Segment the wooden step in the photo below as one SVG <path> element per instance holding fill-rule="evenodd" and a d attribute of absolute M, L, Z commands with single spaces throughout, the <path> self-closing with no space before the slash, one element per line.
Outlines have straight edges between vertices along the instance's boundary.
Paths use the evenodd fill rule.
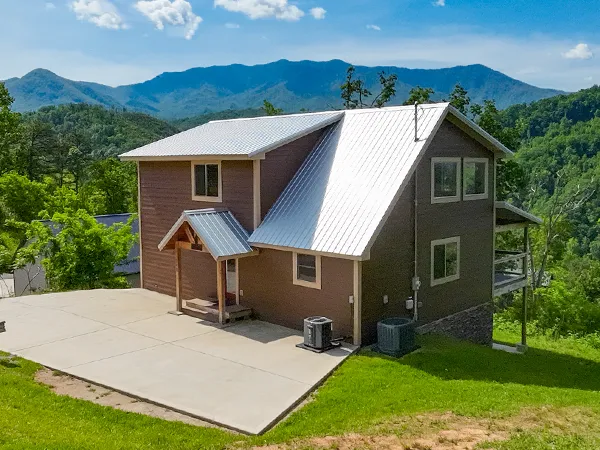
<path fill-rule="evenodd" d="M 186 301 L 183 310 L 185 313 L 208 321 L 217 322 L 219 317 L 218 303 L 210 300 L 195 299 Z M 251 317 L 252 309 L 241 305 L 234 304 L 232 305 L 225 306 L 224 317 L 226 321 L 234 321 Z"/>

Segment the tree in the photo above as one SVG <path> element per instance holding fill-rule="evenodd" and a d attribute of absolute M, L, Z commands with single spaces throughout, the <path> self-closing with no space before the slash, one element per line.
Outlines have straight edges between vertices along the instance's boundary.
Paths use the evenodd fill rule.
<path fill-rule="evenodd" d="M 376 107 L 380 108 L 386 105 L 396 94 L 397 75 L 393 74 L 387 75 L 383 70 L 378 74 L 381 91 L 369 105 L 365 100 L 372 95 L 371 91 L 366 88 L 365 82 L 361 79 L 355 79 L 355 66 L 349 66 L 347 70 L 346 81 L 340 86 L 343 103 L 345 109 L 352 109 L 370 107 Z"/>
<path fill-rule="evenodd" d="M 52 216 L 52 227 L 41 222 L 34 222 L 29 225 L 27 236 L 31 244 L 19 253 L 21 263 L 30 262 L 41 256 L 49 288 L 54 291 L 85 289 L 127 287 L 126 279 L 120 274 L 115 272 L 115 266 L 127 259 L 130 250 L 136 238 L 131 232 L 131 224 L 135 217 L 131 217 L 127 224 L 115 224 L 108 227 L 96 221 L 94 217 L 83 210 L 74 210 L 68 209 L 63 213 L 57 213 Z"/>
<path fill-rule="evenodd" d="M 137 173 L 135 164 L 127 162 L 121 162 L 117 158 L 114 157 L 94 162 L 89 169 L 88 180 L 81 191 L 85 199 L 94 199 L 93 204 L 96 206 L 94 214 L 113 214 L 129 212 L 134 212 L 137 208 Z M 92 203 L 88 201 L 88 205 Z"/>
<path fill-rule="evenodd" d="M 577 170 L 571 166 L 566 166 L 551 177 L 553 185 L 553 193 L 550 197 L 546 195 L 542 186 L 538 183 L 530 185 L 530 196 L 529 203 L 536 210 L 541 212 L 544 217 L 544 224 L 537 233 L 540 233 L 538 254 L 540 259 L 539 264 L 536 268 L 532 253 L 532 267 L 537 269 L 533 274 L 532 284 L 534 289 L 541 287 L 553 245 L 559 238 L 566 245 L 568 228 L 565 230 L 567 220 L 570 215 L 585 205 L 597 191 L 598 184 L 595 176 L 585 177 L 578 176 Z M 541 180 L 547 177 L 536 177 Z"/>
<path fill-rule="evenodd" d="M 470 99 L 466 90 L 458 83 L 457 83 L 454 88 L 450 95 L 449 102 L 453 106 L 464 115 L 468 115 L 468 107 L 470 103 Z"/>
<path fill-rule="evenodd" d="M 50 124 L 39 120 L 35 120 L 24 123 L 21 142 L 15 154 L 15 167 L 18 173 L 26 176 L 31 180 L 39 180 L 47 171 L 47 165 L 46 157 L 53 154 L 57 146 L 56 136 Z"/>
<path fill-rule="evenodd" d="M 14 100 L 10 95 L 4 84 L 0 81 L 0 175 L 13 169 L 13 155 L 14 149 L 20 139 L 20 114 L 11 111 L 11 107 Z"/>
<path fill-rule="evenodd" d="M 436 92 L 431 88 L 425 88 L 417 86 L 410 90 L 408 99 L 402 104 L 407 105 L 412 105 L 416 103 L 422 104 L 431 102 L 431 96 Z"/>
<path fill-rule="evenodd" d="M 268 116 L 273 116 L 280 115 L 283 113 L 283 109 L 277 108 L 271 103 L 265 99 L 263 103 L 263 107 L 265 111 Z"/>

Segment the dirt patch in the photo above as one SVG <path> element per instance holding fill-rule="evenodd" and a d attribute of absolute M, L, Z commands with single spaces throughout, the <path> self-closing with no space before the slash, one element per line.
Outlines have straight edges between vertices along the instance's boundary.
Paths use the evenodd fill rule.
<path fill-rule="evenodd" d="M 47 368 L 43 368 L 36 373 L 35 378 L 37 382 L 42 383 L 51 387 L 54 393 L 93 402 L 100 405 L 112 407 L 120 410 L 142 414 L 170 421 L 177 421 L 186 423 L 191 425 L 207 427 L 215 427 L 215 425 L 203 421 L 154 404 L 142 401 L 130 396 L 96 385 L 81 380 L 62 373 L 51 370 Z"/>
<path fill-rule="evenodd" d="M 459 416 L 452 413 L 435 413 L 396 418 L 377 425 L 367 434 L 354 433 L 341 436 L 330 436 L 299 440 L 289 444 L 255 447 L 255 450 L 277 450 L 324 449 L 347 450 L 361 449 L 400 450 L 472 450 L 482 443 L 492 441 L 500 441 L 509 439 L 512 433 L 536 429 L 541 429 L 558 434 L 588 430 L 600 421 L 600 414 L 592 409 L 569 407 L 561 408 L 549 407 L 523 408 L 518 415 L 506 418 L 474 418 Z"/>

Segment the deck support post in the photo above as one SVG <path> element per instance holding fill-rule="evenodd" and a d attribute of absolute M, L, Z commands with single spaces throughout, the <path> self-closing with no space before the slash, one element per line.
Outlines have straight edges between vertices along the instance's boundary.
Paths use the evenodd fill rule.
<path fill-rule="evenodd" d="M 181 313 L 182 309 L 181 286 L 182 277 L 181 266 L 181 247 L 178 239 L 175 243 L 175 249 L 176 263 L 175 267 L 176 273 L 176 311 Z"/>
<path fill-rule="evenodd" d="M 522 320 L 521 341 L 522 351 L 526 350 L 527 346 L 527 332 L 526 328 L 527 320 L 527 300 L 528 288 L 526 283 L 522 290 Z M 523 245 L 525 256 L 523 264 L 523 273 L 528 281 L 528 264 L 529 256 L 528 233 L 528 227 L 526 226 L 523 233 L 524 241 Z"/>
<path fill-rule="evenodd" d="M 226 285 L 226 261 L 217 261 L 217 295 L 218 299 L 219 319 L 220 324 L 225 324 L 225 307 Z"/>

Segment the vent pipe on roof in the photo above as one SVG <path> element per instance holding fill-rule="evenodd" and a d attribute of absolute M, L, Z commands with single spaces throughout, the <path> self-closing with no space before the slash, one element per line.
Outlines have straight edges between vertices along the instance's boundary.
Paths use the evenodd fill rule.
<path fill-rule="evenodd" d="M 415 101 L 414 106 L 414 114 L 415 130 L 414 128 L 415 133 L 414 138 L 415 142 L 418 142 L 418 103 L 419 102 Z"/>

